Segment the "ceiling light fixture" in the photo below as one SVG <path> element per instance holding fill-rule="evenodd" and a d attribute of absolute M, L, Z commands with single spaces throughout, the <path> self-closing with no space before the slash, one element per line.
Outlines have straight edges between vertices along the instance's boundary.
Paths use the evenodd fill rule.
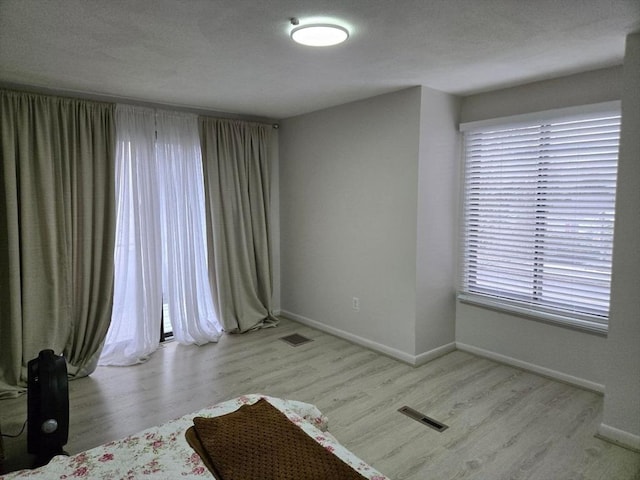
<path fill-rule="evenodd" d="M 348 30 L 340 26 L 332 24 L 310 24 L 298 26 L 291 31 L 291 38 L 296 42 L 303 45 L 310 46 L 320 47 L 337 45 L 345 41 L 349 36 Z M 292 25 L 298 25 L 298 19 L 291 19 Z"/>

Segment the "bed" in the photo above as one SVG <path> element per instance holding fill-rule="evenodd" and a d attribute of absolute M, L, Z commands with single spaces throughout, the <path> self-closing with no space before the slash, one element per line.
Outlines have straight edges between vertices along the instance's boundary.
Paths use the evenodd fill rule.
<path fill-rule="evenodd" d="M 296 425 L 310 438 L 348 466 L 367 480 L 390 480 L 342 446 L 327 430 L 328 426 L 327 418 L 313 405 L 299 401 L 282 399 L 258 394 L 250 394 L 226 401 L 116 441 L 111 442 L 72 456 L 56 456 L 46 465 L 37 469 L 14 472 L 0 477 L 5 480 L 23 478 L 44 479 L 48 480 L 85 478 L 92 479 L 160 479 L 219 478 L 205 464 L 203 460 L 187 441 L 185 434 L 194 424 L 194 418 L 208 419 L 217 421 L 266 402 L 284 415 L 292 424 Z"/>

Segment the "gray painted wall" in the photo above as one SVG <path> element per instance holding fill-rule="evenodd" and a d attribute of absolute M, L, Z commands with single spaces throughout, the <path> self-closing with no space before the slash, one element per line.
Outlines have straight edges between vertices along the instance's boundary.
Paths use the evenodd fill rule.
<path fill-rule="evenodd" d="M 623 114 L 616 205 L 616 222 L 614 236 L 614 249 L 610 327 L 606 351 L 607 356 L 604 368 L 606 383 L 602 434 L 640 450 L 640 134 L 640 32 L 627 38 L 623 79 L 622 110 Z"/>
<path fill-rule="evenodd" d="M 433 351 L 455 341 L 455 280 L 457 249 L 457 219 L 459 192 L 460 138 L 458 131 L 460 104 L 459 98 L 423 87 L 421 99 L 419 175 L 418 179 L 417 258 L 417 295 L 415 349 L 417 355 Z"/>
<path fill-rule="evenodd" d="M 457 101 L 454 97 L 420 87 L 416 87 L 284 120 L 280 131 L 281 287 L 283 313 L 414 363 L 419 355 L 454 343 L 454 225 L 457 176 Z M 360 298 L 360 311 L 352 309 L 352 297 Z"/>
<path fill-rule="evenodd" d="M 416 229 L 420 99 L 420 88 L 414 88 L 283 120 L 280 130 L 281 287 L 282 313 L 290 313 L 409 354 L 414 354 L 416 295 Z M 352 307 L 352 297 L 359 297 L 360 309 L 357 313 Z"/>
<path fill-rule="evenodd" d="M 460 120 L 464 123 L 480 120 L 574 106 L 589 103 L 598 103 L 616 100 L 620 100 L 622 76 L 622 66 L 617 66 L 549 80 L 532 83 L 522 86 L 510 88 L 464 97 Z"/>

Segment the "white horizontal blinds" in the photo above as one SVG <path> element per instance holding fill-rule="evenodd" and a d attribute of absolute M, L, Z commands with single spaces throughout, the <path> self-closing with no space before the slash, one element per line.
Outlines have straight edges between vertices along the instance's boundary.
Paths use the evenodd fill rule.
<path fill-rule="evenodd" d="M 462 293 L 480 295 L 526 308 L 606 324 L 608 318 L 620 115 L 616 113 L 592 114 L 587 117 L 555 118 L 542 121 L 479 128 L 465 131 L 466 161 L 464 195 L 463 254 Z"/>

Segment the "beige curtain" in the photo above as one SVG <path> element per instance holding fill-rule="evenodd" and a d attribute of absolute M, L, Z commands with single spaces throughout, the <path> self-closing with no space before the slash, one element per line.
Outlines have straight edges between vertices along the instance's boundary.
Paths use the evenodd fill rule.
<path fill-rule="evenodd" d="M 272 283 L 269 220 L 270 187 L 269 164 L 269 140 L 272 126 L 236 121 L 202 117 L 200 121 L 207 216 L 207 234 L 210 281 L 218 316 L 226 332 L 244 332 L 255 328 L 274 325 L 271 311 Z"/>
<path fill-rule="evenodd" d="M 87 375 L 94 369 L 111 317 L 113 282 L 113 259 L 115 228 L 114 173 L 114 139 L 113 105 L 0 90 L 1 121 L 0 178 L 0 398 L 18 395 L 26 387 L 26 363 L 46 347 L 65 355 L 70 377 Z"/>

